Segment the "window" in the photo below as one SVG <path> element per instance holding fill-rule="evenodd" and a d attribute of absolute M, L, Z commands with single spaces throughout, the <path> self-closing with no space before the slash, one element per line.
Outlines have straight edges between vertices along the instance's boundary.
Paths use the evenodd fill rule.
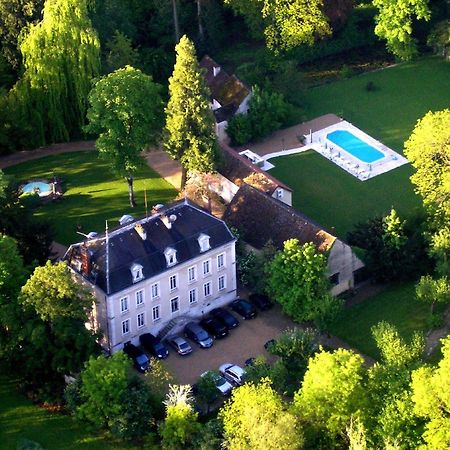
<path fill-rule="evenodd" d="M 167 247 L 164 253 L 166 258 L 166 262 L 168 267 L 175 265 L 177 262 L 176 254 L 176 250 L 170 247 Z"/>
<path fill-rule="evenodd" d="M 176 289 L 178 284 L 177 281 L 177 275 L 172 275 L 170 278 L 170 290 L 172 291 Z"/>
<path fill-rule="evenodd" d="M 205 283 L 203 287 L 204 287 L 204 296 L 207 297 L 211 295 L 211 282 L 207 282 L 209 283 Z"/>
<path fill-rule="evenodd" d="M 189 303 L 192 304 L 197 302 L 197 290 L 196 288 L 189 290 Z"/>
<path fill-rule="evenodd" d="M 179 309 L 179 297 L 175 297 L 170 300 L 171 304 L 171 312 L 174 313 L 178 311 Z"/>
<path fill-rule="evenodd" d="M 130 319 L 129 319 L 122 321 L 122 335 L 124 335 L 130 332 Z"/>
<path fill-rule="evenodd" d="M 339 284 L 339 279 L 340 273 L 338 272 L 329 277 L 330 284 L 334 286 Z"/>
<path fill-rule="evenodd" d="M 219 291 L 225 289 L 226 287 L 225 276 L 223 275 L 218 278 L 218 287 Z"/>
<path fill-rule="evenodd" d="M 200 252 L 204 252 L 210 249 L 210 244 L 209 242 L 210 238 L 208 235 L 204 234 L 200 234 L 199 238 L 198 236 L 198 241 L 200 249 Z"/>
<path fill-rule="evenodd" d="M 160 320 L 160 307 L 159 305 L 152 307 L 152 318 L 153 322 Z"/>
<path fill-rule="evenodd" d="M 279 188 L 276 191 L 276 197 L 279 199 L 283 198 L 283 189 Z"/>
<path fill-rule="evenodd" d="M 155 283 L 151 285 L 151 294 L 152 300 L 153 300 L 159 297 L 159 283 Z"/>
<path fill-rule="evenodd" d="M 133 264 L 130 269 L 133 279 L 133 283 L 137 282 L 143 279 L 143 266 L 142 266 L 139 264 Z"/>
<path fill-rule="evenodd" d="M 128 311 L 128 297 L 124 297 L 120 299 L 120 303 L 121 313 L 124 313 Z"/>
<path fill-rule="evenodd" d="M 136 306 L 140 306 L 143 305 L 144 301 L 144 291 L 142 290 L 140 290 L 136 292 Z"/>
<path fill-rule="evenodd" d="M 189 268 L 188 269 L 188 282 L 192 282 L 196 280 L 197 276 L 196 271 L 196 267 L 194 266 Z"/>
<path fill-rule="evenodd" d="M 145 323 L 144 313 L 141 313 L 137 315 L 137 324 L 138 328 L 144 327 Z"/>
<path fill-rule="evenodd" d="M 224 268 L 225 266 L 225 255 L 224 253 L 217 255 L 217 268 L 220 269 Z"/>
<path fill-rule="evenodd" d="M 203 274 L 205 275 L 210 274 L 210 260 L 207 260 L 203 262 Z"/>

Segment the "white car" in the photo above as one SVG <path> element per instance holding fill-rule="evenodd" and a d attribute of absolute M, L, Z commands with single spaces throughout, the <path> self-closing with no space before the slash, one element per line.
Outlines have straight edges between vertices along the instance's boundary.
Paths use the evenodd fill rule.
<path fill-rule="evenodd" d="M 216 387 L 220 393 L 224 396 L 226 396 L 230 394 L 232 389 L 233 389 L 233 385 L 229 382 L 222 376 L 215 372 L 213 372 L 215 376 L 214 381 L 215 379 Z M 201 374 L 201 378 L 202 377 L 206 376 L 209 372 L 205 372 Z"/>
<path fill-rule="evenodd" d="M 244 369 L 239 366 L 229 363 L 220 366 L 219 371 L 227 380 L 239 386 L 245 383 L 245 375 L 246 373 Z"/>

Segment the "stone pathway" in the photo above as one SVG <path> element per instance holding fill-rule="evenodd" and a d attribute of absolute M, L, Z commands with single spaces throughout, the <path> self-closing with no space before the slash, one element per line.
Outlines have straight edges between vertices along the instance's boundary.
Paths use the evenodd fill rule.
<path fill-rule="evenodd" d="M 239 152 L 248 149 L 261 156 L 267 155 L 268 154 L 302 147 L 303 145 L 299 140 L 298 136 L 309 135 L 310 131 L 314 132 L 338 123 L 343 120 L 339 117 L 333 114 L 327 114 L 309 121 L 298 124 L 288 128 L 276 131 L 262 142 L 253 144 L 248 144 L 244 146 L 235 148 Z"/>

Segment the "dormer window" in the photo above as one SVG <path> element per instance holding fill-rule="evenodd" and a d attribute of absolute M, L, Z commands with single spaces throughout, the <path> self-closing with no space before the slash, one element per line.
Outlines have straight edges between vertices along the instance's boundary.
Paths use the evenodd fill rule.
<path fill-rule="evenodd" d="M 201 234 L 198 238 L 199 248 L 200 246 L 200 252 L 204 252 L 210 249 L 210 238 L 209 236 L 205 234 Z"/>
<path fill-rule="evenodd" d="M 139 264 L 133 264 L 130 270 L 132 274 L 133 282 L 134 283 L 139 281 L 143 279 L 143 266 L 142 266 Z"/>
<path fill-rule="evenodd" d="M 165 255 L 167 266 L 168 267 L 175 265 L 177 262 L 176 254 L 176 250 L 170 247 L 168 247 L 165 251 L 164 253 Z"/>

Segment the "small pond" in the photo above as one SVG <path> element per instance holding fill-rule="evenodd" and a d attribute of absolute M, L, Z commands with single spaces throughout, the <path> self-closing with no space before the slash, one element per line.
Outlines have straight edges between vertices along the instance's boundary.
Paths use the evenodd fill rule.
<path fill-rule="evenodd" d="M 45 197 L 53 193 L 53 183 L 49 183 L 38 181 L 33 181 L 27 183 L 21 187 L 21 189 L 22 193 L 27 194 L 31 194 L 36 193 L 41 197 Z"/>

